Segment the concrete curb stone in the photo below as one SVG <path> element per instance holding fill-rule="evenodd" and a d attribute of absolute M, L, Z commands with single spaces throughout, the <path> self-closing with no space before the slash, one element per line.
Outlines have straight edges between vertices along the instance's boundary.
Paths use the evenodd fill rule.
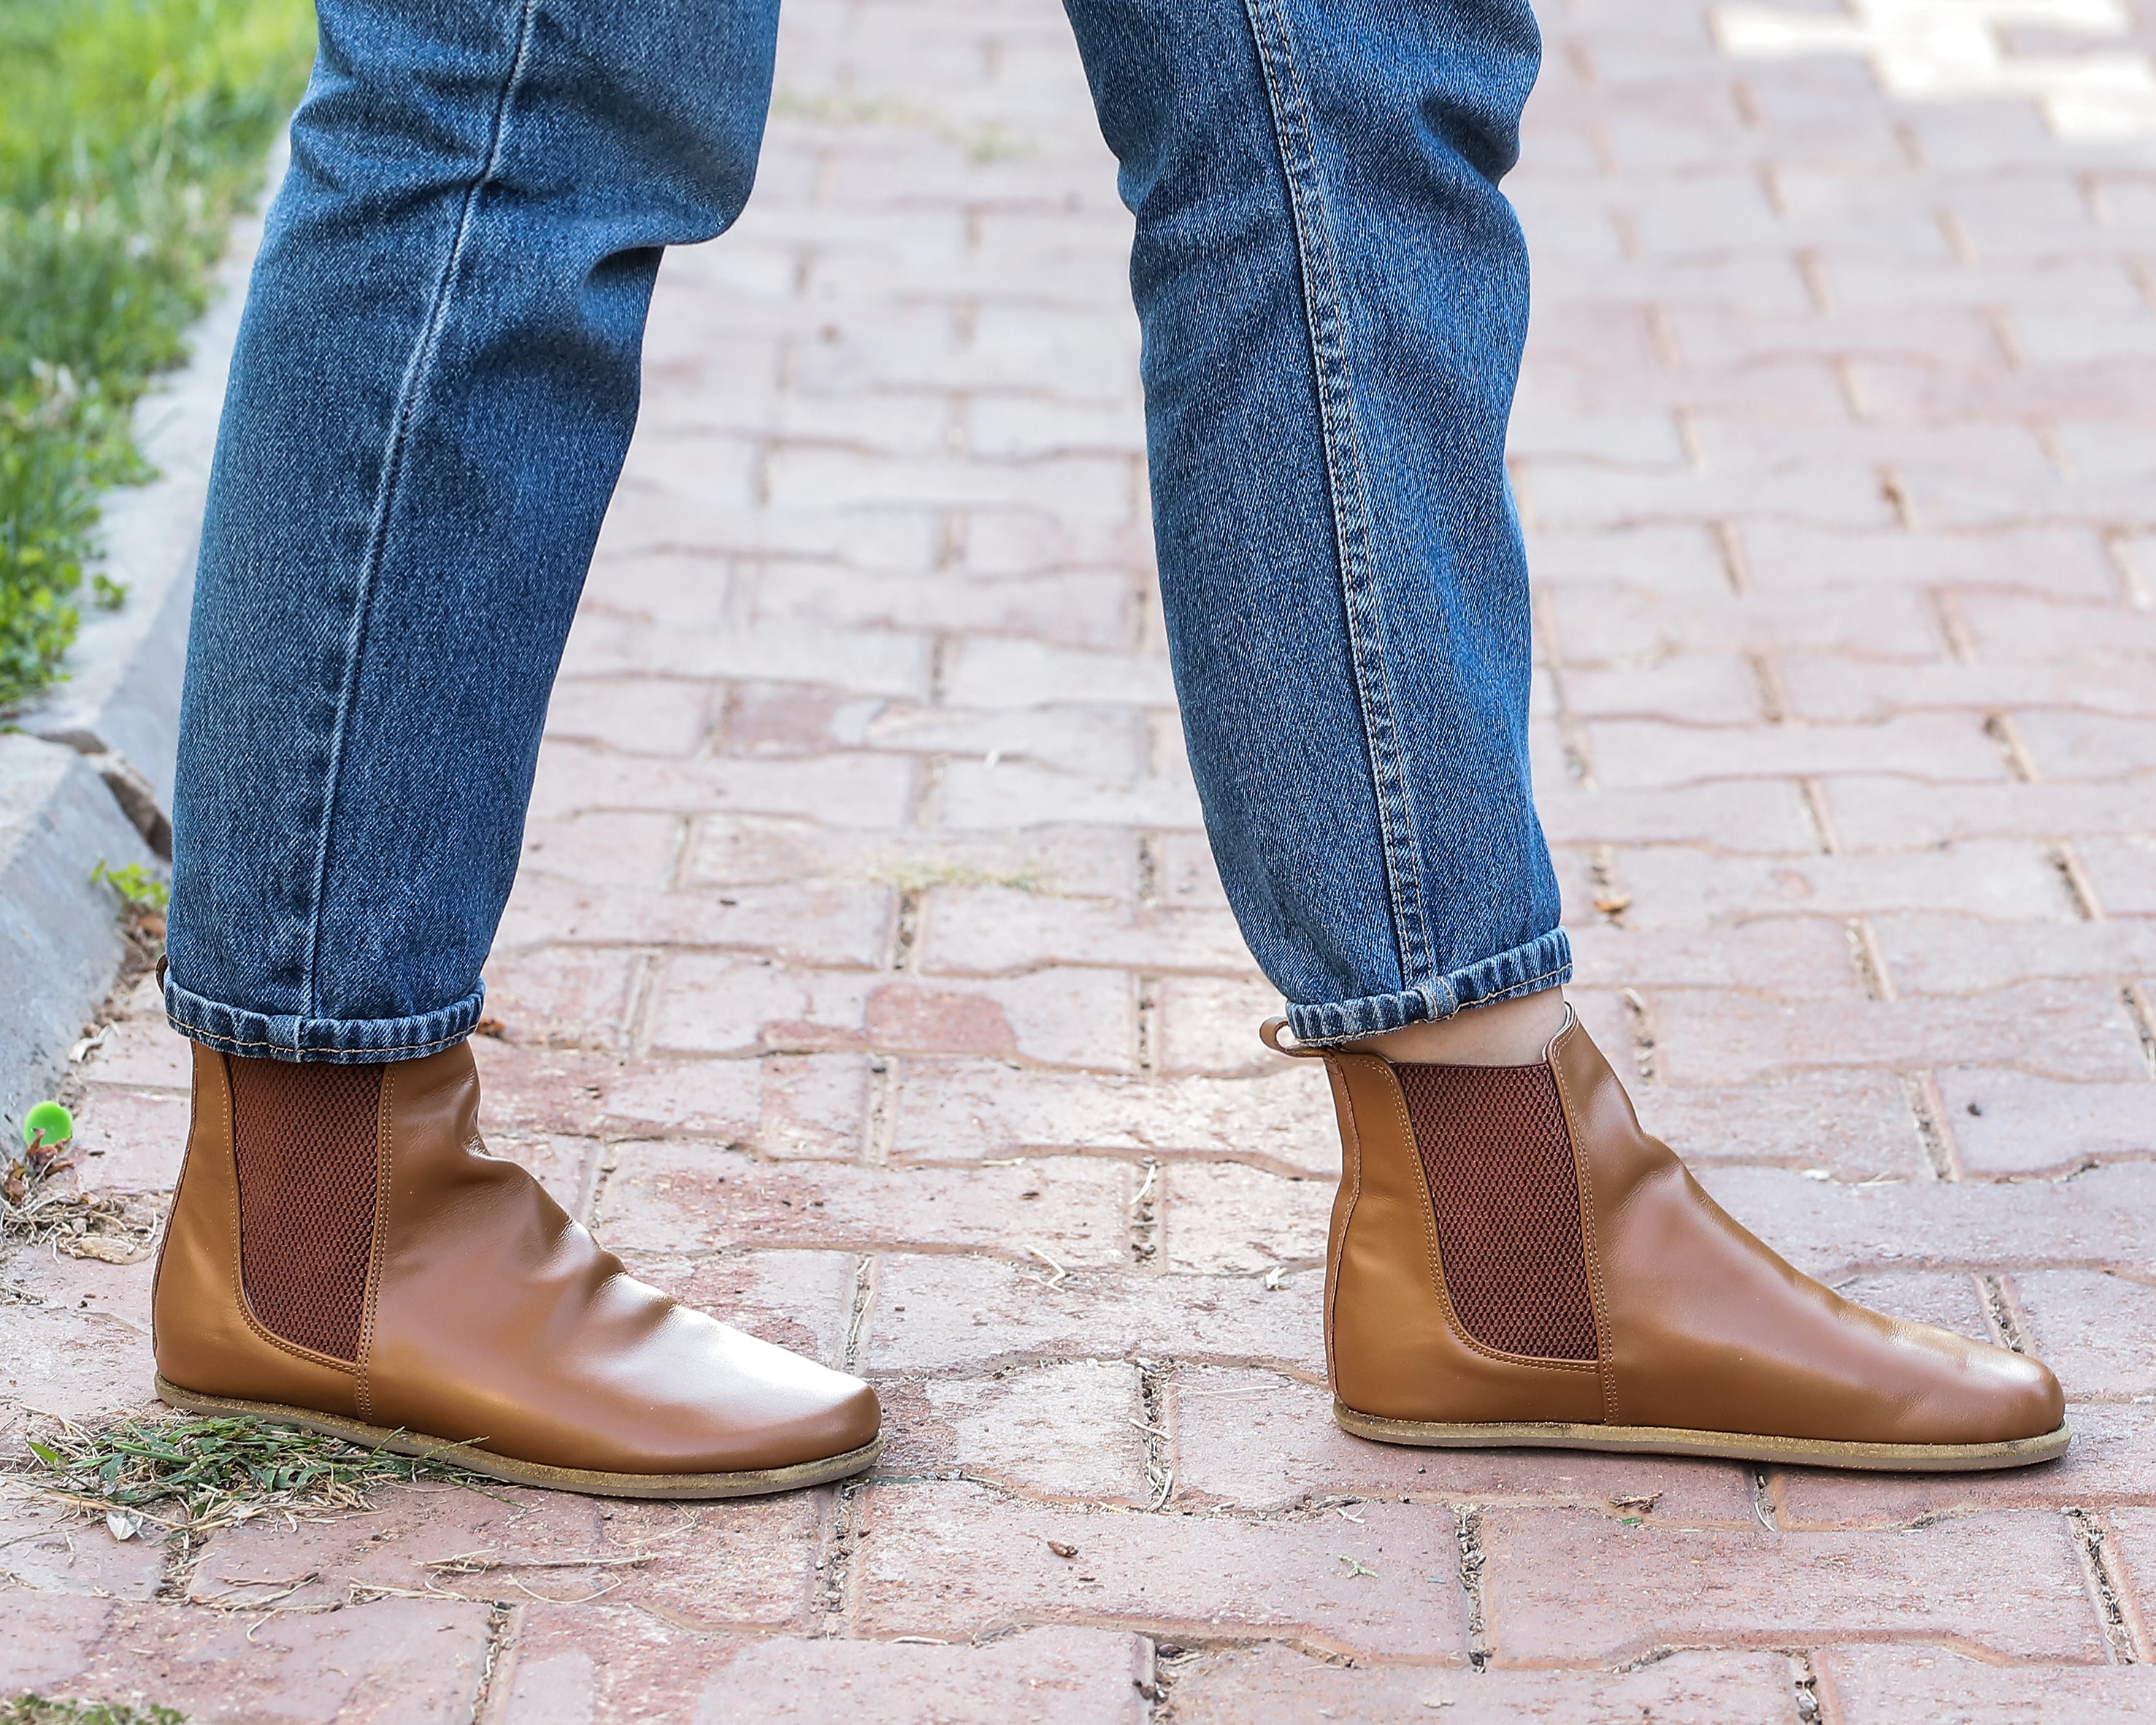
<path fill-rule="evenodd" d="M 169 857 L 180 694 L 198 537 L 225 383 L 266 205 L 282 175 L 287 147 L 279 140 L 258 210 L 238 220 L 212 284 L 212 306 L 189 333 L 190 362 L 137 404 L 136 443 L 159 476 L 149 484 L 110 492 L 103 501 L 104 573 L 128 589 L 128 601 L 115 613 L 87 610 L 62 682 L 15 715 L 0 741 L 0 1111 L 11 1124 L 50 1086 L 84 1021 L 110 987 L 121 955 L 111 890 L 89 879 L 96 863 L 157 865 Z"/>

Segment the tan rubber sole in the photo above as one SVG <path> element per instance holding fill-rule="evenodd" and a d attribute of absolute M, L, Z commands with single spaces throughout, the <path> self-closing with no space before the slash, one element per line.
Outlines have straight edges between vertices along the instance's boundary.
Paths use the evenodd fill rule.
<path fill-rule="evenodd" d="M 1799 1439 L 1683 1429 L 1532 1422 L 1459 1424 L 1399 1420 L 1362 1413 L 1336 1401 L 1333 1415 L 1340 1427 L 1358 1436 L 1395 1444 L 1435 1448 L 1548 1448 L 1702 1457 L 1874 1471 L 1973 1471 L 2026 1466 L 2054 1460 L 2066 1452 L 2071 1436 L 2067 1424 L 2042 1436 L 2002 1442 L 1968 1444 L 1902 1444 Z"/>
<path fill-rule="evenodd" d="M 811 1486 L 850 1477 L 870 1467 L 880 1455 L 881 1434 L 866 1445 L 838 1455 L 781 1468 L 706 1474 L 641 1475 L 565 1468 L 522 1460 L 408 1431 L 388 1429 L 301 1408 L 210 1396 L 180 1388 L 159 1377 L 155 1381 L 157 1396 L 171 1406 L 199 1413 L 251 1418 L 270 1424 L 300 1428 L 367 1448 L 452 1464 L 468 1471 L 519 1485 L 613 1497 L 688 1500 L 754 1496 Z"/>

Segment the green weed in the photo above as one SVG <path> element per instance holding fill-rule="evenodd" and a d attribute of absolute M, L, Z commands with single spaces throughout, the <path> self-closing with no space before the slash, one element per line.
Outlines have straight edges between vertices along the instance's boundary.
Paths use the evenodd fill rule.
<path fill-rule="evenodd" d="M 0 0 L 0 710 L 53 682 L 78 627 L 85 565 L 95 556 L 99 492 L 151 476 L 131 441 L 131 409 L 157 373 L 184 360 L 184 329 L 203 307 L 205 272 L 219 251 L 228 220 L 257 182 L 267 145 L 300 89 L 311 47 L 313 17 L 308 0 Z M 110 579 L 93 587 L 90 602 L 116 610 L 125 590 Z"/>
<path fill-rule="evenodd" d="M 134 1419 L 87 1427 L 59 1422 L 52 1434 L 29 1441 L 28 1447 L 47 1478 L 46 1489 L 84 1509 L 135 1518 L 196 1536 L 270 1512 L 314 1513 L 366 1510 L 372 1486 L 434 1478 L 470 1482 L 473 1476 L 446 1462 L 362 1449 L 331 1437 L 239 1418 Z"/>
<path fill-rule="evenodd" d="M 158 1704 L 138 1706 L 123 1702 L 49 1699 L 30 1692 L 17 1696 L 0 1713 L 0 1725 L 186 1725 L 186 1717 L 177 1710 Z"/>
<path fill-rule="evenodd" d="M 170 886 L 139 864 L 131 863 L 114 870 L 101 857 L 88 877 L 92 883 L 109 884 L 130 908 L 139 913 L 162 915 L 169 905 Z"/>

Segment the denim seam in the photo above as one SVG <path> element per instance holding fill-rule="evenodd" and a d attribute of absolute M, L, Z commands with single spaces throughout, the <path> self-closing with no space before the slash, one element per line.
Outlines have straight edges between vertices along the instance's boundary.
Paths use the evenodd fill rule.
<path fill-rule="evenodd" d="M 408 431 L 440 340 L 480 196 L 499 169 L 511 106 L 523 78 L 535 28 L 538 0 L 523 0 L 514 51 L 492 116 L 487 147 L 477 176 L 467 188 L 453 238 L 419 337 L 404 370 L 383 453 L 382 471 L 359 573 L 359 584 L 346 645 L 347 656 L 332 726 L 307 929 L 302 1022 L 320 1017 L 317 993 L 319 943 L 345 738 L 353 706 L 371 615 L 371 602 L 399 487 Z"/>
<path fill-rule="evenodd" d="M 1431 1007 L 1430 1019 L 1439 1022 L 1460 1012 L 1534 992 L 1538 985 L 1563 981 L 1570 974 L 1573 963 L 1568 955 L 1563 963 L 1490 993 L 1477 996 L 1470 1007 L 1461 1007 L 1450 976 L 1416 988 L 1395 991 L 1388 996 L 1363 998 L 1398 998 L 1403 996 L 1416 996 Z M 1297 1046 L 1316 1050 L 1336 1048 L 1379 1032 L 1370 1030 L 1358 1030 L 1323 1037 L 1296 1037 Z M 1450 998 L 1450 1008 L 1441 1012 L 1435 1010 L 1440 994 Z M 1527 945 L 1533 945 L 1563 932 L 1558 929 Z M 1345 1003 L 1297 1003 L 1315 1007 Z M 1291 1004 L 1291 1016 L 1296 1008 Z"/>
<path fill-rule="evenodd" d="M 1312 133 L 1309 105 L 1294 57 L 1287 18 L 1280 0 L 1244 0 L 1271 109 L 1300 264 L 1351 661 L 1368 744 L 1404 992 L 1434 979 L 1436 962 L 1425 907 L 1411 791 L 1392 684 L 1383 646 L 1379 597 L 1371 548 L 1373 529 L 1347 357 L 1342 292 Z"/>
<path fill-rule="evenodd" d="M 254 1048 L 275 1048 L 283 1046 L 273 1040 L 239 1038 L 197 1025 L 167 1009 L 168 1020 L 175 1028 L 206 1045 L 218 1045 L 231 1049 Z M 471 1032 L 464 1032 L 418 1043 L 336 1050 L 347 1053 L 388 1054 L 435 1051 L 466 1039 Z M 308 1052 L 295 1033 L 294 1053 Z"/>

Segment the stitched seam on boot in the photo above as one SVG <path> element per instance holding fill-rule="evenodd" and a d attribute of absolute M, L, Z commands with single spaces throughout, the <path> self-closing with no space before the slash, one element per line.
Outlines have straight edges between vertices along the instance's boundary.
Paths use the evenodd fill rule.
<path fill-rule="evenodd" d="M 1445 1321 L 1455 1338 L 1472 1352 L 1495 1361 L 1547 1371 L 1577 1373 L 1597 1369 L 1597 1362 L 1559 1360 L 1515 1354 L 1483 1344 L 1466 1331 L 1451 1302 L 1445 1276 L 1433 1200 L 1401 1087 L 1390 1062 L 1373 1056 L 1383 1063 L 1396 1120 L 1414 1164 L 1414 1184 L 1420 1197 L 1426 1249 L 1434 1291 Z"/>
<path fill-rule="evenodd" d="M 1363 1156 L 1359 1130 L 1355 1120 L 1353 1097 L 1337 1057 L 1327 1056 L 1325 1061 L 1330 1082 L 1336 1087 L 1337 1110 L 1347 1124 L 1343 1135 L 1343 1158 L 1353 1166 L 1353 1179 L 1329 1256 L 1324 1316 L 1324 1335 L 1329 1376 L 1336 1388 L 1339 1381 L 1336 1356 L 1337 1312 L 1339 1274 L 1360 1192 Z"/>
<path fill-rule="evenodd" d="M 384 1066 L 378 1101 L 376 1136 L 376 1196 L 374 1233 L 363 1304 L 356 1377 L 356 1408 L 362 1418 L 372 1420 L 371 1364 L 388 1225 L 388 1203 L 393 1156 L 393 1105 L 397 1066 L 393 1063 Z"/>
<path fill-rule="evenodd" d="M 1607 1317 L 1606 1290 L 1594 1225 L 1594 1208 L 1591 1174 L 1582 1146 L 1584 1137 L 1578 1126 L 1578 1110 L 1561 1063 L 1555 1056 L 1555 1043 L 1580 1032 L 1575 1021 L 1555 1038 L 1547 1063 L 1555 1079 L 1577 1176 L 1582 1212 L 1583 1240 L 1598 1349 L 1597 1364 L 1600 1377 L 1605 1424 L 1621 1424 L 1614 1364 Z"/>

